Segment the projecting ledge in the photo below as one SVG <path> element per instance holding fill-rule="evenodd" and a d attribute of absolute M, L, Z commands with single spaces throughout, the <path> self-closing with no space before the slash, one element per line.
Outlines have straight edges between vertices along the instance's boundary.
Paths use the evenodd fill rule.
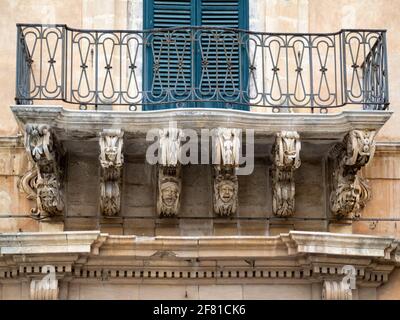
<path fill-rule="evenodd" d="M 111 129 L 117 127 L 125 132 L 125 138 L 145 134 L 150 129 L 167 127 L 171 121 L 176 122 L 178 127 L 196 129 L 210 129 L 220 127 L 232 127 L 242 129 L 254 129 L 256 135 L 271 135 L 282 130 L 296 131 L 300 133 L 303 139 L 330 139 L 339 141 L 343 139 L 344 135 L 351 130 L 356 129 L 379 130 L 392 115 L 392 111 L 354 111 L 346 110 L 341 112 L 325 114 L 299 113 L 274 113 L 252 112 L 227 109 L 206 109 L 200 108 L 174 109 L 154 111 L 112 111 L 74 110 L 66 109 L 60 106 L 48 106 L 19 105 L 10 107 L 21 126 L 29 123 L 35 123 L 46 124 L 54 128 L 62 140 L 77 139 L 88 139 L 97 137 L 99 132 L 104 129 Z"/>
<path fill-rule="evenodd" d="M 318 232 L 293 231 L 275 236 L 204 236 L 182 237 L 156 236 L 158 237 L 125 236 L 111 235 L 97 231 L 71 231 L 67 232 L 41 233 L 6 233 L 0 234 L 0 256 L 20 254 L 27 254 L 40 255 L 44 254 L 78 252 L 92 254 L 120 256 L 139 256 L 147 259 L 160 251 L 174 252 L 176 258 L 190 256 L 194 258 L 228 257 L 232 259 L 248 257 L 287 257 L 305 254 L 318 255 L 352 256 L 384 259 L 395 263 L 400 261 L 400 253 L 398 253 L 398 241 L 390 237 L 381 237 L 365 235 L 355 235 Z"/>

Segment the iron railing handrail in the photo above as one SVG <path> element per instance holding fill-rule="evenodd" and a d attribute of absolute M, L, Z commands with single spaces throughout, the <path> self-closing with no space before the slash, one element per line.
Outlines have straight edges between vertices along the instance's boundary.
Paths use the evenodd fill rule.
<path fill-rule="evenodd" d="M 70 27 L 66 24 L 48 24 L 26 23 L 16 23 L 16 27 L 64 27 L 67 31 L 85 32 L 89 33 L 90 32 L 113 33 L 117 32 L 130 33 L 142 33 L 155 32 L 172 31 L 188 29 L 222 30 L 231 31 L 242 32 L 251 34 L 268 35 L 293 35 L 298 36 L 303 35 L 307 36 L 309 35 L 320 36 L 339 35 L 339 34 L 347 31 L 352 32 L 380 32 L 384 33 L 387 32 L 387 29 L 377 29 L 365 28 L 361 29 L 347 28 L 343 28 L 338 31 L 334 32 L 325 32 L 321 33 L 315 32 L 309 32 L 305 33 L 297 32 L 276 32 L 254 31 L 238 28 L 230 28 L 214 26 L 181 26 L 177 27 L 157 28 L 139 30 L 131 29 L 103 29 L 93 28 L 95 29 L 76 28 Z"/>
<path fill-rule="evenodd" d="M 214 104 L 225 107 L 234 105 L 245 106 L 272 107 L 274 111 L 290 108 L 309 108 L 313 112 L 317 107 L 321 112 L 351 104 L 360 104 L 365 109 L 387 109 L 389 102 L 387 60 L 386 29 L 344 29 L 331 33 L 283 33 L 259 32 L 214 26 L 195 26 L 142 30 L 115 30 L 71 28 L 64 24 L 27 24 L 17 23 L 17 68 L 16 103 L 30 103 L 34 100 L 58 100 L 83 106 L 109 104 L 130 105 L 173 105 L 199 103 Z M 88 57 L 90 51 L 93 77 L 88 79 Z M 131 96 L 128 87 L 134 81 L 136 96 Z M 144 68 L 142 75 L 134 72 L 140 62 Z M 134 61 L 129 51 L 134 47 L 130 42 L 136 41 Z M 111 56 L 106 53 L 106 41 L 111 42 Z M 88 42 L 85 57 L 82 53 L 83 40 Z M 106 85 L 111 86 L 111 97 L 106 94 Z M 83 92 L 82 84 L 88 87 L 86 96 Z M 193 64 L 194 59 L 201 62 L 201 66 Z M 51 37 L 55 37 L 53 45 L 48 43 Z M 140 75 L 144 86 L 140 88 L 139 81 Z M 52 76 L 54 84 L 48 83 Z M 55 65 L 60 58 L 62 63 Z M 37 66 L 32 65 L 38 60 Z"/>

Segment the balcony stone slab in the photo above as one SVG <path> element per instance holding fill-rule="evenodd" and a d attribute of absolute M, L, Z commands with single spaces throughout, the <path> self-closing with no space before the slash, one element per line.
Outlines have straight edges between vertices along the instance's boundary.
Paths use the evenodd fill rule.
<path fill-rule="evenodd" d="M 176 122 L 179 128 L 206 129 L 221 127 L 232 127 L 242 129 L 254 129 L 256 134 L 263 135 L 270 135 L 282 130 L 298 131 L 303 139 L 325 139 L 342 140 L 345 134 L 352 129 L 367 130 L 379 130 L 391 116 L 392 111 L 353 111 L 347 110 L 336 113 L 325 114 L 299 113 L 266 113 L 224 109 L 176 109 L 153 111 L 112 111 L 72 110 L 57 106 L 16 105 L 11 107 L 12 111 L 20 124 L 35 123 L 48 124 L 55 128 L 63 139 L 82 138 L 90 139 L 96 137 L 101 130 L 106 129 L 121 128 L 128 135 L 144 135 L 150 129 L 167 127 L 171 121 Z"/>

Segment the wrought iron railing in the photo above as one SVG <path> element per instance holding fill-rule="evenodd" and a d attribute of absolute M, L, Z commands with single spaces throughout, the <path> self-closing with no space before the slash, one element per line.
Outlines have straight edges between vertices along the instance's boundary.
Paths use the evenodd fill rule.
<path fill-rule="evenodd" d="M 327 112 L 329 108 L 341 107 L 347 104 L 359 104 L 364 109 L 384 110 L 389 106 L 386 34 L 385 30 L 344 30 L 329 34 L 290 34 L 264 33 L 214 27 L 191 27 L 142 31 L 111 30 L 79 30 L 60 25 L 17 24 L 17 57 L 16 100 L 18 104 L 28 104 L 36 100 L 61 100 L 68 103 L 78 104 L 83 108 L 102 105 L 127 105 L 134 110 L 137 105 L 163 107 L 191 107 L 195 106 L 240 107 L 255 106 L 272 108 L 277 112 L 291 108 L 305 108 Z"/>

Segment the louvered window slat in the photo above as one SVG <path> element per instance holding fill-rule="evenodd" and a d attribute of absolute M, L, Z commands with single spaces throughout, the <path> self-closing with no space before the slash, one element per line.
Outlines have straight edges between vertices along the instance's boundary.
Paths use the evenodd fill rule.
<path fill-rule="evenodd" d="M 243 69 L 240 65 L 240 48 L 238 44 L 237 33 L 222 30 L 214 31 L 206 31 L 201 32 L 201 36 L 194 44 L 190 42 L 190 33 L 186 31 L 162 32 L 155 34 L 152 39 L 151 51 L 148 55 L 147 60 L 151 65 L 147 70 L 147 91 L 152 92 L 155 96 L 168 92 L 174 95 L 184 95 L 190 93 L 191 88 L 195 88 L 205 99 L 209 98 L 215 90 L 219 91 L 219 99 L 243 89 Z M 214 26 L 224 28 L 236 28 L 247 29 L 248 13 L 243 14 L 245 0 L 178 0 L 174 1 L 166 0 L 146 0 L 151 2 L 151 12 L 147 16 L 151 22 L 148 26 L 149 29 L 168 28 L 180 26 Z M 215 33 L 219 34 L 223 42 L 214 40 Z M 155 108 L 174 107 L 172 104 L 167 106 L 160 106 Z M 212 106 L 209 104 L 197 104 L 197 106 Z M 152 106 L 144 109 L 154 109 Z"/>

